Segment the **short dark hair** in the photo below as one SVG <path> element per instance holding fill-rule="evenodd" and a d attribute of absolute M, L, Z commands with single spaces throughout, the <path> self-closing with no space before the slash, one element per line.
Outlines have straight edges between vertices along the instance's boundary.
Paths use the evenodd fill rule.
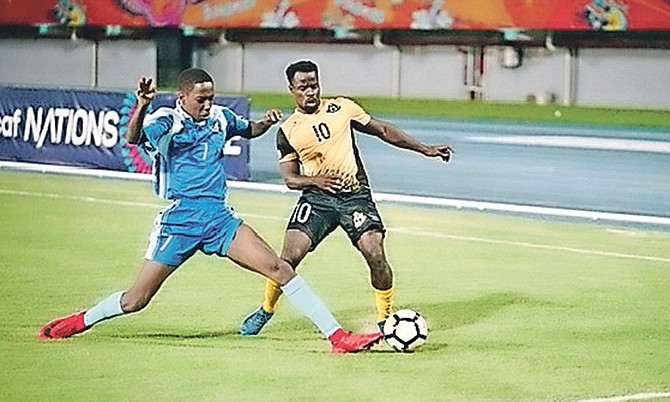
<path fill-rule="evenodd" d="M 297 72 L 302 72 L 306 73 L 311 72 L 315 72 L 318 79 L 319 74 L 317 64 L 310 60 L 301 60 L 293 63 L 288 66 L 285 71 L 286 77 L 290 85 L 294 77 Z"/>
<path fill-rule="evenodd" d="M 178 77 L 178 90 L 182 92 L 187 93 L 193 90 L 194 86 L 199 83 L 208 82 L 214 82 L 212 76 L 206 71 L 202 69 L 196 68 L 190 68 L 181 72 Z"/>

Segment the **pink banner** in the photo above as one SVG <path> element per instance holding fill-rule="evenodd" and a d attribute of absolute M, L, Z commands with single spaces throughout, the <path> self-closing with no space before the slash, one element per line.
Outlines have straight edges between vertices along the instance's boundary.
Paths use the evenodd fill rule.
<path fill-rule="evenodd" d="M 510 28 L 541 30 L 597 30 L 614 31 L 637 30 L 670 30 L 670 1 L 666 0 L 397 0 L 127 0 L 35 0 L 28 2 L 20 0 L 0 0 L 0 25 L 59 24 L 73 26 L 101 26 L 114 25 L 132 27 L 161 27 L 165 26 L 205 28 L 319 28 L 374 29 L 413 29 L 492 30 Z"/>

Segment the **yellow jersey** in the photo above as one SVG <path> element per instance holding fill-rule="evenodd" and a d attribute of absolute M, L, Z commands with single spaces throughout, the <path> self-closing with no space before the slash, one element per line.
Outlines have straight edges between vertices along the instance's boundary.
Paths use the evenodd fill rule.
<path fill-rule="evenodd" d="M 319 109 L 311 114 L 304 113 L 297 109 L 282 123 L 277 133 L 277 148 L 279 153 L 280 163 L 297 159 L 301 165 L 303 174 L 307 176 L 314 176 L 324 174 L 333 174 L 340 177 L 344 181 L 343 191 L 350 191 L 368 185 L 368 179 L 356 145 L 352 125 L 354 121 L 364 126 L 370 122 L 371 116 L 352 100 L 341 97 L 334 99 L 322 99 Z"/>

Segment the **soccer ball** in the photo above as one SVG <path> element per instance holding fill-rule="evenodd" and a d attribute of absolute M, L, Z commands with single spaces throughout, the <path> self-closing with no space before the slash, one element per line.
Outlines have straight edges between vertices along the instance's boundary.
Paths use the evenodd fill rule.
<path fill-rule="evenodd" d="M 415 350 L 425 343 L 428 333 L 428 327 L 426 322 L 420 313 L 409 309 L 397 310 L 386 319 L 383 328 L 383 332 L 384 338 L 388 345 L 400 352 L 410 352 Z"/>

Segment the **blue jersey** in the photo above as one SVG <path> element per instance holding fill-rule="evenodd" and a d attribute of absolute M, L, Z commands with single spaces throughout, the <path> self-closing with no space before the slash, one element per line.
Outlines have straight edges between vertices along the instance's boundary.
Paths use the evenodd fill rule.
<path fill-rule="evenodd" d="M 235 136 L 249 137 L 251 132 L 249 121 L 223 106 L 213 105 L 209 117 L 201 121 L 195 121 L 178 105 L 174 108 L 161 108 L 146 117 L 144 121 L 143 130 L 145 140 L 141 146 L 153 157 L 154 190 L 159 197 L 167 200 L 190 199 L 225 199 L 227 195 L 227 188 L 223 160 L 223 148 L 226 141 Z"/>

